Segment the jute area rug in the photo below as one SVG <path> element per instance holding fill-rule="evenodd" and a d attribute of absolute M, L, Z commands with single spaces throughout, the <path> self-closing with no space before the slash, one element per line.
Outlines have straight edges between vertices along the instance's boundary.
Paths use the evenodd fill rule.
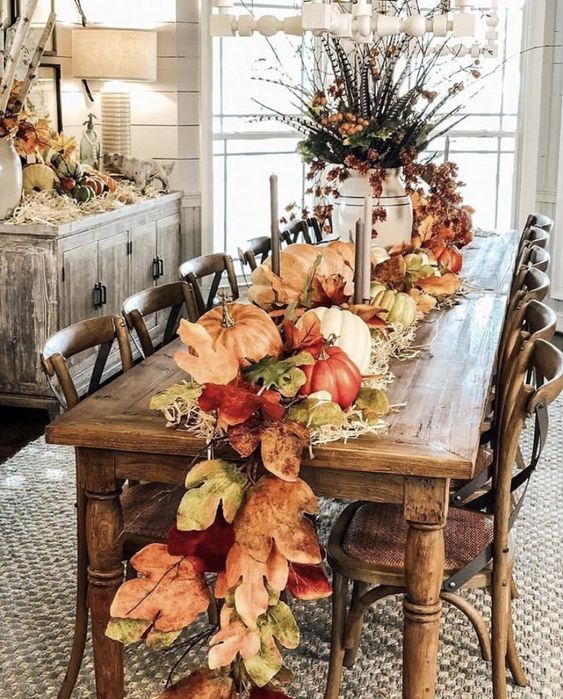
<path fill-rule="evenodd" d="M 40 438 L 0 467 L 0 699 L 56 698 L 70 645 L 74 599 L 74 473 L 72 449 L 47 445 Z M 532 484 L 517 530 L 519 544 L 516 577 L 521 596 L 515 603 L 518 647 L 531 684 L 525 689 L 508 687 L 512 699 L 563 699 L 563 626 L 561 596 L 563 579 L 563 405 L 561 401 L 551 410 L 551 432 L 547 450 Z M 390 599 L 375 606 L 367 616 L 361 652 L 353 670 L 345 670 L 342 698 L 396 699 L 400 697 L 402 616 L 400 599 Z M 441 698 L 472 699 L 492 697 L 488 664 L 479 657 L 477 640 L 468 621 L 454 609 L 446 608 L 443 620 L 437 697 Z M 326 672 L 330 633 L 330 602 L 293 605 L 302 631 L 302 642 L 298 650 L 285 656 L 296 677 L 291 694 L 298 699 L 322 699 Z M 168 673 L 182 652 L 175 650 L 159 654 L 138 645 L 126 651 L 127 696 L 132 699 L 154 699 L 162 689 Z M 80 699 L 95 698 L 91 652 L 89 647 L 74 696 Z M 320 525 L 324 534 L 342 506 L 335 501 L 323 501 Z M 179 676 L 205 661 L 205 648 L 183 660 L 178 668 Z M 488 595 L 477 591 L 468 596 L 488 617 Z"/>

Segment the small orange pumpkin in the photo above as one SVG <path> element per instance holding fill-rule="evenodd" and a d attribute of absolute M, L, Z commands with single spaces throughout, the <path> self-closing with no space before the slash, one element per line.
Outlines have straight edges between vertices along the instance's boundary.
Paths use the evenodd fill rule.
<path fill-rule="evenodd" d="M 261 309 L 249 304 L 233 303 L 229 304 L 225 303 L 205 313 L 197 322 L 203 325 L 213 339 L 214 348 L 221 346 L 234 353 L 243 367 L 251 360 L 258 361 L 267 355 L 277 358 L 282 354 L 283 345 L 279 331 L 269 315 Z"/>

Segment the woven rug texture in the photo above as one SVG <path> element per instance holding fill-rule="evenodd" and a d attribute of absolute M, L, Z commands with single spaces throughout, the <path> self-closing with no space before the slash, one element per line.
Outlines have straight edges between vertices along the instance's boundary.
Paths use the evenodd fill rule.
<path fill-rule="evenodd" d="M 63 677 L 73 629 L 75 542 L 74 498 L 74 454 L 71 448 L 49 446 L 40 438 L 0 467 L 0 699 L 55 698 Z M 563 580 L 563 404 L 560 400 L 551 410 L 549 442 L 539 468 L 534 477 L 517 527 L 518 555 L 516 578 L 521 597 L 514 602 L 517 645 L 530 682 L 528 688 L 508 687 L 511 699 L 563 699 L 563 627 L 561 595 Z M 371 699 L 395 699 L 400 697 L 402 615 L 400 598 L 392 598 L 375 605 L 367 614 L 360 654 L 354 669 L 345 670 L 341 696 L 347 699 L 362 695 Z M 490 666 L 481 659 L 473 629 L 461 612 L 445 607 L 439 653 L 438 699 L 485 699 L 491 697 Z M 287 664 L 296 674 L 290 694 L 297 699 L 322 699 L 326 674 L 330 635 L 330 601 L 292 604 L 303 636 L 299 649 L 286 653 Z M 177 649 L 157 653 L 137 644 L 125 651 L 127 699 L 156 699 L 171 669 L 182 653 Z M 89 643 L 74 698 L 93 699 L 95 694 L 91 649 Z M 319 525 L 323 538 L 343 504 L 323 499 Z M 181 677 L 205 662 L 205 647 L 180 662 L 175 677 Z M 489 598 L 485 592 L 464 593 L 489 618 Z M 195 629 L 204 629 L 204 620 Z"/>

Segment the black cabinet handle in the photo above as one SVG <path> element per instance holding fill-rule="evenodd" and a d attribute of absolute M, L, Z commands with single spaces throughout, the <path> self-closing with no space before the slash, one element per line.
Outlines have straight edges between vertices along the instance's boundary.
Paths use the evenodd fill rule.
<path fill-rule="evenodd" d="M 101 305 L 106 305 L 107 303 L 107 287 L 105 284 L 101 284 Z"/>
<path fill-rule="evenodd" d="M 152 273 L 153 279 L 158 279 L 160 270 L 159 259 L 158 257 L 154 257 L 152 263 Z"/>
<path fill-rule="evenodd" d="M 100 282 L 98 282 L 94 285 L 93 294 L 93 305 L 95 309 L 102 307 L 102 286 Z"/>
<path fill-rule="evenodd" d="M 159 277 L 163 276 L 164 274 L 164 266 L 163 259 L 159 257 L 158 256 L 159 270 Z"/>

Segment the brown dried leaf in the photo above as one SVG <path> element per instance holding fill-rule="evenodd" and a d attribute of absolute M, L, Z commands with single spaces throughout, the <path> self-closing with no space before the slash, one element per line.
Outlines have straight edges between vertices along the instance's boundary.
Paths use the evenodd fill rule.
<path fill-rule="evenodd" d="M 344 290 L 347 285 L 347 281 L 340 273 L 328 276 L 324 276 L 316 275 L 312 280 L 312 304 L 315 306 L 331 306 L 335 305 L 340 306 L 349 300 L 351 295 Z"/>
<path fill-rule="evenodd" d="M 297 481 L 299 474 L 303 449 L 307 446 L 309 439 L 309 430 L 299 423 L 292 421 L 271 423 L 263 430 L 261 438 L 261 455 L 263 464 L 268 470 L 279 478 L 286 481 Z"/>
<path fill-rule="evenodd" d="M 232 678 L 228 676 L 207 670 L 199 670 L 188 677 L 181 680 L 165 690 L 159 695 L 158 699 L 201 699 L 236 699 L 237 694 L 235 688 Z"/>
<path fill-rule="evenodd" d="M 389 259 L 377 265 L 373 276 L 375 280 L 387 286 L 394 288 L 402 286 L 404 281 L 407 270 L 407 266 L 404 258 L 401 254 L 391 256 Z"/>
<path fill-rule="evenodd" d="M 459 277 L 452 273 L 448 273 L 439 277 L 438 276 L 434 276 L 424 279 L 417 280 L 417 286 L 419 287 L 425 292 L 434 296 L 445 296 L 454 294 L 461 288 L 461 281 Z"/>
<path fill-rule="evenodd" d="M 272 476 L 264 476 L 248 493 L 246 501 L 238 513 L 234 523 L 235 539 L 246 552 L 258 561 L 267 561 L 274 542 L 281 554 L 292 562 L 315 564 L 323 560 L 315 529 L 311 521 L 303 513 L 315 514 L 318 510 L 318 503 L 312 490 L 304 481 L 286 482 Z"/>

